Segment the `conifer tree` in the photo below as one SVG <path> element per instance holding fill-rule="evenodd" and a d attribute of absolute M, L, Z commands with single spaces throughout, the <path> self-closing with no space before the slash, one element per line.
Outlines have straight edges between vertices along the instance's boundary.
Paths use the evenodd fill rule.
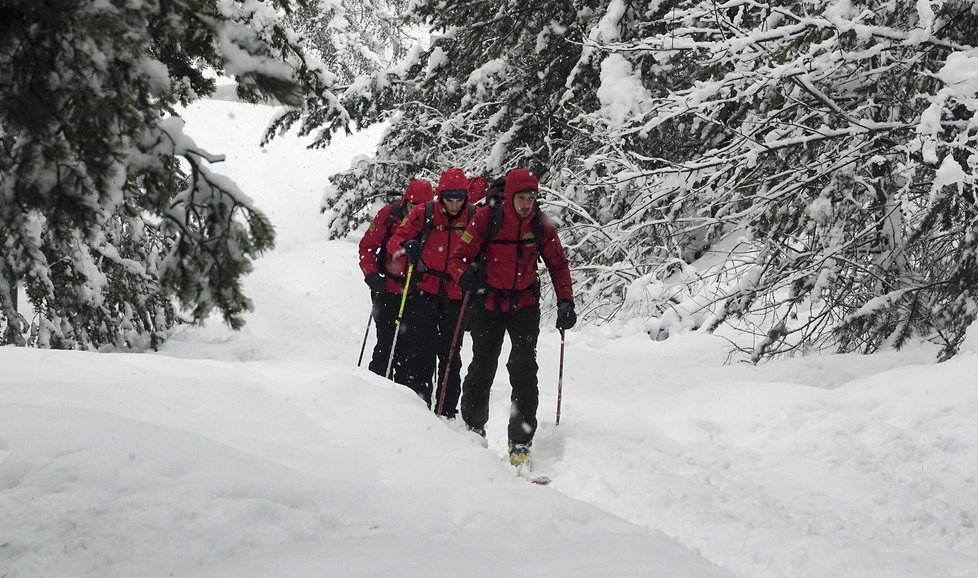
<path fill-rule="evenodd" d="M 407 0 L 318 0 L 297 8 L 288 18 L 289 24 L 304 37 L 305 44 L 338 78 L 341 83 L 348 84 L 359 77 L 387 67 L 403 58 L 414 39 L 408 35 L 401 18 L 407 4 Z"/>
<path fill-rule="evenodd" d="M 270 222 L 231 181 L 208 168 L 222 157 L 199 149 L 184 132 L 173 110 L 215 90 L 207 68 L 236 78 L 239 96 L 246 101 L 272 98 L 311 117 L 335 105 L 331 74 L 306 55 L 298 37 L 280 21 L 297 3 L 286 0 L 232 2 L 209 0 L 168 1 L 12 0 L 0 5 L 0 333 L 10 342 L 48 347 L 156 346 L 185 309 L 192 320 L 201 321 L 216 309 L 231 327 L 240 327 L 251 303 L 241 290 L 241 281 L 256 256 L 272 247 L 274 236 Z M 10 287 L 20 283 L 37 316 L 30 321 L 14 308 Z"/>
<path fill-rule="evenodd" d="M 347 173 L 333 178 L 336 189 L 326 204 L 334 213 L 333 233 L 342 234 L 369 217 L 364 209 L 378 193 L 402 189 L 409 178 L 418 175 L 432 176 L 446 166 L 459 166 L 474 174 L 497 174 L 516 166 L 530 166 L 546 178 L 554 150 L 566 148 L 569 132 L 561 124 L 561 97 L 566 79 L 575 62 L 588 18 L 573 1 L 563 0 L 538 4 L 511 2 L 414 2 L 407 22 L 431 27 L 433 37 L 429 47 L 416 47 L 403 61 L 360 82 L 344 94 L 343 104 L 358 124 L 365 125 L 393 119 L 388 132 L 373 159 L 362 159 Z"/>
<path fill-rule="evenodd" d="M 325 205 L 332 210 L 334 234 L 344 233 L 364 220 L 372 193 L 399 188 L 411 176 L 452 165 L 495 174 L 514 166 L 529 166 L 541 172 L 550 209 L 560 215 L 581 288 L 592 301 L 591 314 L 654 314 L 660 327 L 675 322 L 709 331 L 730 323 L 756 336 L 747 342 L 753 359 L 807 347 L 869 352 L 919 337 L 939 341 L 944 358 L 953 354 L 976 313 L 975 123 L 978 16 L 971 1 L 872 2 L 856 0 L 754 1 L 670 0 L 650 2 L 569 0 L 536 4 L 416 1 L 411 16 L 435 30 L 431 46 L 414 52 L 400 65 L 354 85 L 342 101 L 356 123 L 391 122 L 376 155 L 337 177 Z"/>
<path fill-rule="evenodd" d="M 682 212 L 690 230 L 701 231 L 704 247 L 726 257 L 701 270 L 696 283 L 707 281 L 702 323 L 709 330 L 729 321 L 758 335 L 752 346 L 753 359 L 803 346 L 870 352 L 884 346 L 899 347 L 912 337 L 936 339 L 943 347 L 942 356 L 952 356 L 975 315 L 974 274 L 975 181 L 974 128 L 969 126 L 976 95 L 973 70 L 978 24 L 972 2 L 875 3 L 822 0 L 818 2 L 727 3 L 719 10 L 714 2 L 689 2 L 665 15 L 668 32 L 603 47 L 610 59 L 655 58 L 665 68 L 689 69 L 689 61 L 712 74 L 655 101 L 628 121 L 622 135 L 674 128 L 699 131 L 710 148 L 683 159 L 645 158 L 623 164 L 623 169 L 650 181 L 653 196 L 675 181 L 694 195 L 690 210 Z M 591 125 L 600 130 L 600 117 L 591 114 Z M 609 142 L 621 142 L 613 133 L 605 135 Z"/>
<path fill-rule="evenodd" d="M 368 219 L 370 202 L 390 191 L 397 191 L 414 175 L 434 176 L 445 166 L 459 166 L 472 173 L 494 176 L 518 166 L 534 168 L 544 182 L 544 206 L 565 225 L 562 231 L 581 281 L 578 286 L 589 296 L 581 301 L 595 309 L 602 303 L 622 300 L 623 286 L 660 262 L 668 249 L 668 232 L 644 226 L 640 243 L 607 235 L 606 225 L 637 217 L 629 212 L 647 191 L 642 180 L 620 177 L 620 156 L 667 148 L 680 151 L 700 145 L 681 131 L 629 138 L 628 147 L 614 151 L 587 121 L 587 114 L 601 109 L 602 44 L 640 37 L 663 29 L 660 20 L 675 4 L 667 1 L 643 9 L 631 3 L 602 0 L 564 0 L 539 4 L 514 2 L 415 2 L 408 21 L 431 26 L 433 34 L 431 45 L 414 50 L 405 60 L 358 83 L 343 95 L 344 107 L 359 125 L 391 120 L 390 127 L 373 158 L 360 158 L 349 171 L 332 177 L 333 186 L 323 203 L 332 216 L 331 232 L 341 236 Z M 637 71 L 649 75 L 650 97 L 663 97 L 679 80 L 658 76 L 655 67 L 647 63 Z M 613 313 L 617 306 L 603 307 L 605 316 Z"/>

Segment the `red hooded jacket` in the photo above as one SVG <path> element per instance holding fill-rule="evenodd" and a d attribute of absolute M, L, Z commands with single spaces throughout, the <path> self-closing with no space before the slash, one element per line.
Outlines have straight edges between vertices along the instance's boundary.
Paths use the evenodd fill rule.
<path fill-rule="evenodd" d="M 415 271 L 419 275 L 417 287 L 425 294 L 440 295 L 442 290 L 450 300 L 458 300 L 462 298 L 461 290 L 453 278 L 446 272 L 450 253 L 457 244 L 468 223 L 468 209 L 464 203 L 458 215 L 452 216 L 447 213 L 439 197 L 446 191 L 467 191 L 468 181 L 461 169 L 451 168 L 443 171 L 435 190 L 438 200 L 434 201 L 431 226 L 424 244 L 420 261 Z M 408 216 L 403 225 L 398 228 L 388 242 L 387 248 L 388 254 L 395 254 L 401 251 L 401 244 L 406 240 L 419 237 L 423 232 L 425 221 L 425 205 L 418 205 Z"/>
<path fill-rule="evenodd" d="M 380 273 L 386 276 L 385 288 L 388 292 L 399 293 L 403 291 L 407 262 L 406 258 L 391 252 L 387 253 L 383 272 L 378 265 L 378 258 L 384 245 L 396 229 L 406 218 L 405 203 L 409 202 L 422 205 L 433 198 L 432 186 L 428 181 L 417 179 L 411 181 L 401 199 L 385 206 L 377 214 L 359 244 L 359 265 L 365 277 L 373 273 Z"/>
<path fill-rule="evenodd" d="M 537 303 L 534 284 L 537 280 L 537 259 L 540 252 L 535 237 L 533 222 L 534 215 L 539 209 L 535 206 L 529 216 L 521 219 L 514 207 L 513 200 L 515 193 L 538 187 L 536 177 L 527 169 L 515 169 L 508 174 L 504 193 L 502 219 L 495 237 L 486 245 L 485 278 L 487 285 L 486 309 L 497 311 L 526 308 Z M 456 282 L 479 254 L 489 233 L 493 208 L 486 206 L 479 209 L 449 257 L 448 271 Z M 543 257 L 550 274 L 558 300 L 574 300 L 569 264 L 555 228 L 546 214 L 540 212 Z"/>
<path fill-rule="evenodd" d="M 447 272 L 450 254 L 459 244 L 468 223 L 468 209 L 464 206 L 457 216 L 450 216 L 440 202 L 434 201 L 431 227 L 423 247 L 421 258 L 414 275 L 419 275 L 417 286 L 423 293 L 440 296 L 442 289 L 450 300 L 460 300 L 463 294 L 456 281 Z M 413 209 L 402 226 L 398 227 L 389 241 L 387 247 L 388 252 L 392 254 L 401 250 L 401 242 L 420 236 L 424 227 L 425 215 L 425 205 L 419 205 Z"/>

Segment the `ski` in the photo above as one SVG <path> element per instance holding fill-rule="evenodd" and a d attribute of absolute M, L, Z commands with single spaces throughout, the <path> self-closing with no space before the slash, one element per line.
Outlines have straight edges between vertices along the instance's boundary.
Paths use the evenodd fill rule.
<path fill-rule="evenodd" d="M 551 477 L 541 474 L 530 473 L 522 474 L 522 472 L 519 476 L 534 484 L 539 485 L 545 486 L 551 484 Z"/>
<path fill-rule="evenodd" d="M 537 485 L 545 486 L 550 484 L 552 480 L 548 475 L 532 472 L 530 469 L 531 465 L 528 462 L 515 467 L 517 476 Z M 462 433 L 466 434 L 466 438 L 470 441 L 488 449 L 489 445 L 487 440 L 484 434 L 467 427 L 463 425 L 459 427 L 454 421 L 444 420 L 451 428 Z"/>
<path fill-rule="evenodd" d="M 551 478 L 546 475 L 533 472 L 523 465 L 516 467 L 517 476 L 537 485 L 549 485 L 551 482 Z"/>

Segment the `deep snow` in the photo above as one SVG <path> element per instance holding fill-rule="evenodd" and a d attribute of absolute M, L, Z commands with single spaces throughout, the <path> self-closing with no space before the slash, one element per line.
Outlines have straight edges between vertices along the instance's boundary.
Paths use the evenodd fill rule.
<path fill-rule="evenodd" d="M 187 133 L 209 151 L 229 155 L 215 170 L 233 177 L 278 226 L 278 247 L 259 261 L 246 286 L 257 307 L 245 330 L 233 334 L 218 322 L 181 331 L 158 353 L 83 353 L 0 348 L 0 577 L 75 576 L 508 576 L 978 577 L 978 442 L 978 334 L 967 353 L 945 364 L 933 365 L 934 350 L 925 346 L 867 357 L 819 355 L 754 366 L 729 360 L 722 338 L 689 333 L 656 343 L 641 332 L 642 320 L 569 331 L 561 425 L 553 426 L 559 337 L 547 318 L 540 343 L 541 425 L 535 444 L 537 468 L 554 476 L 551 487 L 534 486 L 516 477 L 503 458 L 509 393 L 503 363 L 493 393 L 487 451 L 472 436 L 436 419 L 409 391 L 355 367 L 370 305 L 356 262 L 356 238 L 328 242 L 318 204 L 328 176 L 371 148 L 378 129 L 341 139 L 327 151 L 308 151 L 290 134 L 261 151 L 255 144 L 273 109 L 207 100 L 186 111 Z"/>

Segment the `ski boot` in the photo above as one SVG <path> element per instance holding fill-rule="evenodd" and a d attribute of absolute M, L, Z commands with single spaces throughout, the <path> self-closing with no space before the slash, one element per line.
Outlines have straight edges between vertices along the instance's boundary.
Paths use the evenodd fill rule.
<path fill-rule="evenodd" d="M 511 465 L 519 469 L 522 468 L 529 468 L 530 458 L 530 443 L 520 443 L 509 441 L 508 446 Z"/>

